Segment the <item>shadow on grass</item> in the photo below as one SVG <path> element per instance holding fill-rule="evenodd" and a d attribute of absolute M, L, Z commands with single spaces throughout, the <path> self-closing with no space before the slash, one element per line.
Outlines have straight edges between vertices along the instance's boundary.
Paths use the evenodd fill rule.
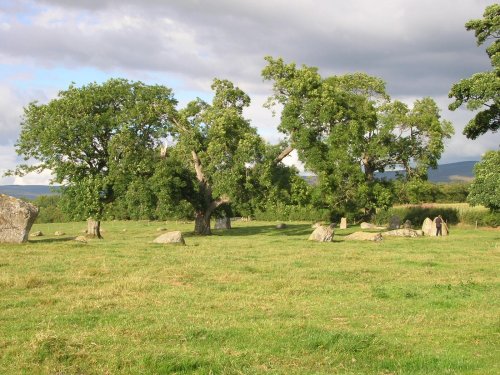
<path fill-rule="evenodd" d="M 294 224 L 288 225 L 283 229 L 277 229 L 275 225 L 263 225 L 257 226 L 239 227 L 233 228 L 229 230 L 214 230 L 212 235 L 225 236 L 229 236 L 233 237 L 259 235 L 263 234 L 271 236 L 301 236 L 310 235 L 313 230 L 308 224 Z"/>
<path fill-rule="evenodd" d="M 65 242 L 74 240 L 76 236 L 64 236 L 66 237 L 48 238 L 39 238 L 41 239 L 30 238 L 28 242 L 31 243 L 50 243 Z"/>

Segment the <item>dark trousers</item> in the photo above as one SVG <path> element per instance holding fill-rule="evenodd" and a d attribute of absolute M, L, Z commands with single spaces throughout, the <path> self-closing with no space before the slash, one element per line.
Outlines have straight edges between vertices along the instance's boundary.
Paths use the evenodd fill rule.
<path fill-rule="evenodd" d="M 436 236 L 442 236 L 442 226 L 436 226 Z"/>

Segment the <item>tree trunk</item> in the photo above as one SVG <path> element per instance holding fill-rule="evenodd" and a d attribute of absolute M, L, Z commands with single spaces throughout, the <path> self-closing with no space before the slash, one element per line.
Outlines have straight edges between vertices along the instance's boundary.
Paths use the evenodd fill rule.
<path fill-rule="evenodd" d="M 87 223 L 87 236 L 89 237 L 101 239 L 104 238 L 101 236 L 100 229 L 100 221 L 96 221 L 92 218 L 88 218 Z"/>
<path fill-rule="evenodd" d="M 209 212 L 198 211 L 197 213 L 196 211 L 195 222 L 195 234 L 198 235 L 210 235 L 211 233 L 210 222 L 211 213 Z"/>

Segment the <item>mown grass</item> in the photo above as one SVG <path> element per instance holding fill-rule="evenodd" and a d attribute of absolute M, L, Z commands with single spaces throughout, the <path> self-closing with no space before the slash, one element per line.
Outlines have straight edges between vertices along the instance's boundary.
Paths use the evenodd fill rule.
<path fill-rule="evenodd" d="M 334 243 L 313 243 L 306 241 L 311 230 L 309 224 L 291 222 L 285 230 L 274 230 L 275 223 L 266 222 L 236 223 L 231 231 L 217 231 L 210 237 L 191 236 L 192 223 L 107 222 L 103 226 L 105 239 L 82 244 L 71 240 L 84 228 L 84 223 L 42 224 L 33 227 L 46 235 L 20 245 L 0 244 L 0 374 L 428 374 L 499 374 L 499 231 L 451 228 L 451 236 L 447 238 L 386 239 L 380 243 L 345 242 L 342 237 L 358 228 L 337 231 Z M 158 234 L 156 227 L 185 231 L 187 246 L 166 246 L 150 243 Z M 50 236 L 58 229 L 68 234 L 62 237 Z"/>

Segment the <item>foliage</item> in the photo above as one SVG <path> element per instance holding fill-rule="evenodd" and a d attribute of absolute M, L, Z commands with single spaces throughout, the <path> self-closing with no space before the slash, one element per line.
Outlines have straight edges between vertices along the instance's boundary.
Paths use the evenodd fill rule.
<path fill-rule="evenodd" d="M 246 166 L 254 164 L 260 157 L 263 147 L 263 142 L 256 130 L 243 115 L 243 110 L 250 104 L 250 98 L 243 91 L 227 80 L 215 79 L 212 85 L 214 95 L 211 105 L 199 99 L 189 103 L 186 108 L 179 112 L 179 119 L 174 130 L 174 145 L 170 147 L 169 157 L 175 158 L 183 164 L 184 168 L 191 170 L 193 191 L 186 198 L 194 208 L 196 221 L 195 232 L 199 234 L 210 234 L 210 217 L 218 207 L 234 202 L 241 206 L 249 199 L 253 191 L 253 185 L 247 182 L 248 171 Z"/>
<path fill-rule="evenodd" d="M 470 187 L 470 192 L 467 199 L 470 204 L 475 205 L 483 205 L 493 211 L 500 211 L 500 151 L 489 151 L 483 155 L 482 160 L 474 166 L 475 178 Z"/>
<path fill-rule="evenodd" d="M 431 205 L 425 204 L 423 205 L 416 205 L 396 206 L 386 210 L 381 210 L 377 212 L 373 219 L 378 224 L 387 224 L 392 216 L 398 216 L 404 221 L 408 219 L 417 227 L 421 226 L 427 216 L 432 219 L 438 215 L 442 215 L 445 220 L 450 224 L 462 224 L 483 226 L 498 227 L 500 224 L 500 212 L 492 212 L 483 207 L 470 207 L 466 204 L 435 204 Z"/>
<path fill-rule="evenodd" d="M 48 104 L 30 103 L 25 109 L 20 136 L 15 150 L 27 160 L 32 158 L 38 160 L 39 164 L 33 166 L 21 165 L 15 172 L 21 175 L 28 172 L 49 169 L 53 172 L 55 182 L 64 184 L 63 194 L 68 196 L 65 207 L 71 212 L 73 217 L 92 217 L 98 220 L 103 217 L 105 205 L 116 199 L 115 188 L 121 174 L 136 176 L 141 174 L 148 159 L 143 157 L 145 151 L 156 146 L 160 137 L 164 135 L 169 125 L 168 120 L 173 114 L 176 102 L 170 89 L 159 85 L 149 86 L 139 82 L 132 82 L 122 79 L 111 79 L 102 84 L 94 83 L 78 88 L 71 84 L 67 91 L 60 91 L 57 99 L 51 100 Z"/>
<path fill-rule="evenodd" d="M 500 124 L 500 17 L 500 4 L 492 4 L 486 8 L 482 19 L 471 20 L 465 24 L 467 30 L 474 30 L 478 45 L 481 45 L 491 38 L 494 41 L 487 47 L 486 51 L 491 61 L 493 69 L 487 72 L 482 72 L 474 74 L 470 77 L 462 80 L 452 86 L 449 97 L 456 100 L 449 106 L 450 110 L 455 110 L 464 104 L 470 110 L 480 110 L 464 129 L 464 133 L 469 139 L 474 139 L 488 131 L 496 132 L 499 128 Z"/>
<path fill-rule="evenodd" d="M 32 203 L 39 208 L 39 213 L 36 220 L 37 223 L 52 223 L 67 222 L 71 219 L 61 210 L 60 203 L 61 197 L 55 193 L 51 195 L 41 195 L 35 198 Z"/>
<path fill-rule="evenodd" d="M 457 224 L 460 222 L 458 210 L 454 208 L 440 207 L 435 207 L 415 206 L 411 205 L 409 206 L 404 206 L 394 207 L 387 210 L 382 210 L 377 213 L 374 218 L 374 221 L 379 224 L 386 225 L 388 224 L 392 216 L 398 216 L 402 222 L 409 220 L 417 228 L 421 227 L 423 222 L 427 217 L 433 219 L 440 214 L 446 222 L 452 225 Z"/>
<path fill-rule="evenodd" d="M 300 159 L 308 169 L 317 174 L 323 194 L 331 208 L 353 212 L 363 207 L 366 212 L 374 212 L 375 207 L 387 207 L 391 205 L 393 195 L 389 185 L 376 180 L 374 173 L 402 165 L 406 170 L 408 179 L 425 179 L 428 167 L 435 167 L 444 147 L 443 140 L 454 133 L 450 123 L 440 119 L 439 110 L 433 99 L 425 98 L 416 101 L 411 109 L 404 103 L 397 101 L 391 102 L 383 81 L 378 78 L 359 73 L 323 78 L 319 75 L 317 68 L 305 66 L 299 68 L 294 64 L 285 64 L 283 60 L 266 57 L 268 64 L 262 72 L 264 79 L 273 81 L 273 95 L 268 101 L 269 108 L 277 104 L 283 105 L 279 130 L 286 135 L 291 146 L 297 150 Z"/>

